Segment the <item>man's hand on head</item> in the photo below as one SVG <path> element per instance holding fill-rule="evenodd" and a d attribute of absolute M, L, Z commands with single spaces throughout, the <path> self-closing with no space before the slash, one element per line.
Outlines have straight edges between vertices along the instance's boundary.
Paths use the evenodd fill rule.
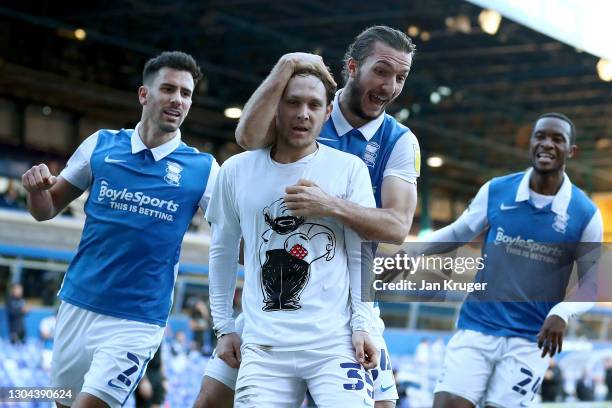
<path fill-rule="evenodd" d="M 322 73 L 325 77 L 335 85 L 333 86 L 337 86 L 335 81 L 329 70 L 326 66 L 321 56 L 314 54 L 299 52 L 293 53 L 285 54 L 282 58 L 292 63 L 294 71 L 301 69 L 312 69 Z"/>

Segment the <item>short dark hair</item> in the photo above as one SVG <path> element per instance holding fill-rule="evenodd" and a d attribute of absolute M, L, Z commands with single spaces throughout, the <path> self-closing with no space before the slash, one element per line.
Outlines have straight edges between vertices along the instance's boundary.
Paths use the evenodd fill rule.
<path fill-rule="evenodd" d="M 574 145 L 576 138 L 576 129 L 574 123 L 565 115 L 561 113 L 554 112 L 550 112 L 541 115 L 537 118 L 534 124 L 540 120 L 546 118 L 556 118 L 562 120 L 566 122 L 570 125 L 570 145 Z"/>
<path fill-rule="evenodd" d="M 165 67 L 190 72 L 194 81 L 195 86 L 202 77 L 202 73 L 194 58 L 189 54 L 179 51 L 166 51 L 147 61 L 144 67 L 143 74 L 143 83 L 150 83 L 158 72 Z"/>
<path fill-rule="evenodd" d="M 325 88 L 326 94 L 326 102 L 328 106 L 333 101 L 336 91 L 336 87 L 333 82 L 330 81 L 326 75 L 319 70 L 310 68 L 301 68 L 294 71 L 292 78 L 296 76 L 306 76 L 311 75 L 319 79 L 323 84 Z"/>
<path fill-rule="evenodd" d="M 414 55 L 416 48 L 410 37 L 403 32 L 387 26 L 373 26 L 366 29 L 357 36 L 352 44 L 350 44 L 343 58 L 343 68 L 342 72 L 345 83 L 349 78 L 348 67 L 348 62 L 351 58 L 355 60 L 359 63 L 363 62 L 371 53 L 373 47 L 376 42 L 380 42 L 396 50 L 404 52 L 410 55 Z"/>

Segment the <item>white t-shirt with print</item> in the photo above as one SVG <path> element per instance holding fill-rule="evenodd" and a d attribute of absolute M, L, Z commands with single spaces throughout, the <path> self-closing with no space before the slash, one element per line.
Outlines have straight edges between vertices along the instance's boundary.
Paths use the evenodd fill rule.
<path fill-rule="evenodd" d="M 361 240 L 357 234 L 333 218 L 294 218 L 284 204 L 285 189 L 301 179 L 313 180 L 327 193 L 366 207 L 375 207 L 369 174 L 365 165 L 359 158 L 320 144 L 317 151 L 293 163 L 281 164 L 271 158 L 269 148 L 239 154 L 228 159 L 221 168 L 206 216 L 212 224 L 212 240 L 210 254 L 210 301 L 215 330 L 221 333 L 234 332 L 232 303 L 236 279 L 236 262 L 240 237 L 244 237 L 245 280 L 242 297 L 242 304 L 245 321 L 242 338 L 243 342 L 273 347 L 278 350 L 298 350 L 335 344 L 351 334 L 351 329 L 371 331 L 372 303 L 360 301 L 361 267 Z"/>

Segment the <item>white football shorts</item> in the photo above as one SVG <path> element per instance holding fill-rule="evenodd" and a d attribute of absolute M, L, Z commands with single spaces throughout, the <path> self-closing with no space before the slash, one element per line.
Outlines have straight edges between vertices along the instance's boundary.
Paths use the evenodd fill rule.
<path fill-rule="evenodd" d="M 71 398 L 58 399 L 59 403 L 69 406 L 73 404 L 79 392 L 86 392 L 99 398 L 112 407 L 121 407 L 132 393 L 145 372 L 148 363 L 161 343 L 165 328 L 155 325 L 108 316 L 86 310 L 63 301 L 58 311 L 53 350 L 51 380 L 52 386 L 71 390 Z"/>
<path fill-rule="evenodd" d="M 379 351 L 379 364 L 375 369 L 369 370 L 373 381 L 373 392 L 375 401 L 396 401 L 398 397 L 397 389 L 393 375 L 390 357 L 385 341 L 383 337 L 373 335 L 372 339 Z M 214 379 L 222 383 L 232 390 L 236 390 L 236 382 L 239 370 L 231 367 L 216 355 L 215 350 L 206 367 L 204 375 Z M 243 322 L 239 315 L 236 324 L 237 334 L 242 335 Z"/>
<path fill-rule="evenodd" d="M 261 408 L 300 407 L 307 388 L 318 408 L 355 407 L 374 407 L 372 378 L 356 360 L 351 341 L 340 343 L 334 346 L 317 349 L 294 351 L 274 351 L 267 347 L 250 344 L 243 344 L 241 349 L 242 359 L 235 391 L 234 408 Z"/>
<path fill-rule="evenodd" d="M 446 349 L 443 372 L 436 385 L 435 392 L 448 392 L 464 398 L 475 404 L 483 403 L 487 406 L 502 408 L 511 407 L 529 407 L 539 388 L 549 362 L 549 357 L 542 358 L 536 343 L 523 338 L 493 336 L 470 330 L 460 330 L 451 338 Z"/>

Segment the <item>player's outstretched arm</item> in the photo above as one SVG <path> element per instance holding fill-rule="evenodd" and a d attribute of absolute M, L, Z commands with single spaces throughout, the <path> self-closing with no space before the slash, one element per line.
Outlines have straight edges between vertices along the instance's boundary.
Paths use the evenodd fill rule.
<path fill-rule="evenodd" d="M 420 242 L 405 244 L 402 249 L 411 255 L 423 255 L 425 256 L 450 252 L 455 250 L 467 243 L 472 241 L 482 230 L 473 231 L 464 219 L 461 217 L 447 226 L 430 234 Z"/>
<path fill-rule="evenodd" d="M 84 192 L 61 177 L 52 176 L 48 168 L 44 163 L 31 168 L 22 175 L 22 184 L 27 192 L 27 196 L 28 210 L 37 221 L 42 221 L 50 219 L 54 217 L 60 212 L 72 201 L 81 195 Z"/>
<path fill-rule="evenodd" d="M 314 69 L 323 73 L 334 83 L 333 78 L 325 66 L 321 57 L 317 55 L 304 53 L 290 53 L 282 56 L 267 77 L 248 100 L 244 108 L 235 133 L 237 143 L 246 150 L 253 150 L 267 146 L 275 141 L 275 117 L 283 92 L 296 69 L 309 68 Z"/>
<path fill-rule="evenodd" d="M 488 227 L 488 215 L 487 217 L 489 183 L 487 182 L 481 188 L 468 207 L 459 218 L 449 225 L 428 235 L 420 243 L 411 243 L 404 245 L 402 249 L 411 255 L 429 255 L 450 252 L 471 241 Z"/>

